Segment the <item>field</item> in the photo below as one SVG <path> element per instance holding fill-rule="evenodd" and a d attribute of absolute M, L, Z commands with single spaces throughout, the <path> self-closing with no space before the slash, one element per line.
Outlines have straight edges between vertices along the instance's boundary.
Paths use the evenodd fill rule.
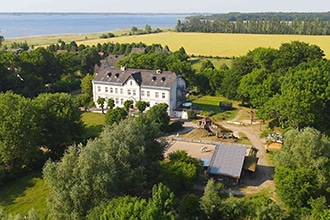
<path fill-rule="evenodd" d="M 317 44 L 325 53 L 328 59 L 330 56 L 330 36 L 283 35 L 269 35 L 247 34 L 230 34 L 208 33 L 187 33 L 165 32 L 163 33 L 144 35 L 118 37 L 109 39 L 99 39 L 82 41 L 81 43 L 87 45 L 95 45 L 98 43 L 110 42 L 127 43 L 138 42 L 136 43 L 142 42 L 150 45 L 154 43 L 158 43 L 164 46 L 168 45 L 171 51 L 177 50 L 181 47 L 184 47 L 186 51 L 189 55 L 196 55 L 226 57 L 235 57 L 245 55 L 250 50 L 252 50 L 258 47 L 274 48 L 278 48 L 282 43 L 289 42 L 296 40 L 302 41 L 311 44 Z"/>
<path fill-rule="evenodd" d="M 78 44 L 93 45 L 106 42 L 121 43 L 143 42 L 149 45 L 156 43 L 158 43 L 164 46 L 167 44 L 172 51 L 177 50 L 183 46 L 189 55 L 196 55 L 226 57 L 235 57 L 245 55 L 250 50 L 260 47 L 278 48 L 282 43 L 289 42 L 296 40 L 302 41 L 311 44 L 317 44 L 325 53 L 327 58 L 330 59 L 330 36 L 318 36 L 296 35 L 272 35 L 250 34 L 231 34 L 209 33 L 179 33 L 166 30 L 166 32 L 155 34 L 128 36 L 121 36 L 126 33 L 130 30 L 128 30 L 114 32 L 116 36 L 120 36 L 115 38 L 103 39 L 98 38 L 102 33 L 88 34 L 60 35 L 36 37 L 17 39 L 7 39 L 4 43 L 5 45 L 9 45 L 13 42 L 22 42 L 26 41 L 31 45 L 48 45 L 56 42 L 60 39 L 68 43 L 75 40 Z"/>

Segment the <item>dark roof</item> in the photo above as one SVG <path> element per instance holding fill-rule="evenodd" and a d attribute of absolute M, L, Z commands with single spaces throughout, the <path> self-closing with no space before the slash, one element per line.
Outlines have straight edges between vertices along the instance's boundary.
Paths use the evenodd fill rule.
<path fill-rule="evenodd" d="M 103 69 L 106 68 L 110 67 L 114 67 L 118 61 L 124 58 L 126 56 L 124 55 L 110 55 L 104 60 L 102 60 L 101 59 L 99 67 L 98 65 L 95 65 L 94 70 L 94 72 L 98 72 Z"/>
<path fill-rule="evenodd" d="M 129 78 L 133 78 L 140 86 L 145 87 L 157 87 L 170 88 L 175 82 L 178 76 L 174 72 L 164 71 L 147 70 L 141 69 L 124 69 L 109 67 L 100 70 L 96 75 L 93 82 L 101 82 L 111 84 L 118 84 L 123 85 Z"/>
<path fill-rule="evenodd" d="M 210 164 L 208 171 L 210 174 L 223 175 L 232 177 L 236 178 L 240 178 L 241 173 L 245 157 L 247 146 L 231 144 L 224 143 L 222 144 L 218 144 L 215 148 Z"/>

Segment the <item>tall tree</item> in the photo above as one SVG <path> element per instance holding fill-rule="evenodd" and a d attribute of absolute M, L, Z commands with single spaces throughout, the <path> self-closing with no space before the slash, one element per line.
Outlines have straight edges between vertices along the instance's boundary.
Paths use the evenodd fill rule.
<path fill-rule="evenodd" d="M 162 170 L 163 168 L 162 175 L 162 181 L 168 185 L 171 189 L 173 191 L 178 193 L 183 191 L 190 190 L 194 184 L 198 179 L 198 175 L 202 169 L 202 165 L 201 161 L 196 159 L 189 156 L 186 151 L 176 151 L 168 155 L 170 161 L 165 161 L 161 162 Z"/>
<path fill-rule="evenodd" d="M 37 108 L 38 116 L 38 126 L 43 129 L 40 133 L 39 145 L 48 148 L 54 156 L 61 157 L 67 147 L 72 144 L 79 140 L 80 140 L 82 131 L 83 125 L 81 118 L 81 112 L 77 103 L 70 95 L 63 93 L 56 93 L 54 94 L 42 94 L 40 95 L 32 101 L 34 106 Z"/>
<path fill-rule="evenodd" d="M 208 219 L 218 219 L 220 212 L 219 213 L 221 200 L 220 198 L 219 193 L 221 186 L 219 183 L 214 183 L 216 182 L 212 179 L 209 179 L 206 186 L 204 190 L 204 193 L 200 200 L 200 207 Z"/>
<path fill-rule="evenodd" d="M 147 102 L 143 101 L 137 101 L 135 105 L 135 107 L 140 111 L 138 112 L 143 113 L 146 108 L 150 106 L 151 105 Z"/>
<path fill-rule="evenodd" d="M 132 117 L 116 125 L 110 126 L 106 126 L 99 138 L 89 141 L 86 146 L 71 146 L 59 162 L 53 162 L 49 161 L 44 168 L 44 178 L 51 191 L 48 205 L 51 212 L 52 217 L 56 219 L 80 219 L 84 218 L 89 210 L 103 203 L 107 203 L 111 199 L 120 195 L 135 195 L 145 189 L 148 179 L 156 179 L 150 173 L 155 167 L 162 155 L 164 144 L 159 141 L 159 127 L 153 122 L 145 123 L 141 117 L 137 118 Z M 167 209 L 167 203 L 165 199 L 165 204 L 157 202 Z M 150 151 L 155 153 L 157 148 L 158 155 L 153 155 Z"/>
<path fill-rule="evenodd" d="M 329 139 L 318 131 L 312 128 L 306 128 L 300 131 L 298 130 L 291 130 L 285 133 L 284 138 L 285 141 L 282 150 L 276 155 L 275 160 L 276 169 L 275 176 L 276 189 L 284 203 L 293 208 L 308 207 L 308 200 L 326 192 L 326 190 L 329 186 L 330 174 L 329 176 L 330 158 L 330 143 Z"/>
<path fill-rule="evenodd" d="M 151 107 L 146 113 L 146 117 L 151 121 L 153 121 L 159 124 L 160 125 L 160 129 L 161 131 L 165 131 L 168 127 L 168 126 L 170 119 L 170 118 L 167 112 L 168 110 L 168 105 L 165 103 L 161 103 Z"/>
<path fill-rule="evenodd" d="M 6 39 L 1 35 L 0 36 L 0 47 L 2 46 L 2 42 Z"/>
<path fill-rule="evenodd" d="M 108 125 L 113 125 L 114 123 L 118 124 L 118 123 L 126 118 L 128 114 L 126 110 L 125 112 L 125 109 L 117 107 L 113 109 L 109 109 L 106 113 L 105 118 L 105 124 Z"/>
<path fill-rule="evenodd" d="M 8 176 L 14 176 L 18 173 L 30 168 L 37 162 L 38 156 L 41 156 L 41 152 L 39 149 L 40 145 L 38 145 L 37 140 L 39 139 L 39 135 L 42 128 L 38 126 L 37 121 L 38 114 L 37 114 L 36 110 L 29 100 L 19 95 L 9 92 L 4 93 L 0 93 L 0 115 L 1 119 L 0 124 L 0 161 L 2 168 L 0 172 L 0 185 Z"/>
<path fill-rule="evenodd" d="M 43 173 L 45 181 L 51 191 L 48 203 L 50 214 L 54 219 L 80 219 L 84 218 L 88 211 L 90 209 L 109 199 L 118 194 L 116 183 L 116 173 L 114 160 L 109 154 L 105 153 L 108 150 L 96 141 L 89 141 L 86 147 L 78 146 L 80 147 L 70 147 L 63 157 L 60 162 L 54 162 L 48 161 L 44 169 Z"/>
<path fill-rule="evenodd" d="M 109 109 L 113 109 L 115 105 L 115 103 L 113 99 L 111 98 L 109 98 L 107 102 L 107 106 Z"/>
<path fill-rule="evenodd" d="M 124 106 L 126 111 L 129 112 L 129 110 L 134 102 L 133 100 L 126 100 L 123 104 Z"/>
<path fill-rule="evenodd" d="M 92 80 L 94 79 L 94 75 L 92 74 L 86 74 L 86 76 L 84 76 L 81 82 L 81 88 L 84 93 L 90 97 L 93 97 Z"/>
<path fill-rule="evenodd" d="M 105 98 L 101 97 L 100 96 L 97 100 L 97 104 L 98 104 L 100 108 L 101 106 L 102 114 L 104 114 L 105 100 Z"/>

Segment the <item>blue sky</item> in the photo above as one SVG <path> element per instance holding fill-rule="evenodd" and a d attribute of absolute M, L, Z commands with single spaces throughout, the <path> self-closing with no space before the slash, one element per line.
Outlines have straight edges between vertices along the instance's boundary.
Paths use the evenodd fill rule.
<path fill-rule="evenodd" d="M 218 0 L 164 0 L 160 1 L 154 0 L 8 0 L 2 4 L 1 3 L 0 12 L 185 12 L 190 13 L 194 12 L 201 13 L 216 13 L 239 12 L 321 12 L 330 11 L 330 0 L 275 0 Z"/>

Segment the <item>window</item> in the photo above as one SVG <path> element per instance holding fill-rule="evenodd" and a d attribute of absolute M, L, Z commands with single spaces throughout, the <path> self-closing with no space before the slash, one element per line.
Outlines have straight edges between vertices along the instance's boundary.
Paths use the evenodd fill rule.
<path fill-rule="evenodd" d="M 155 98 L 159 98 L 159 92 L 155 92 Z"/>
<path fill-rule="evenodd" d="M 150 97 L 150 91 L 147 91 L 147 97 Z"/>
<path fill-rule="evenodd" d="M 131 90 L 129 88 L 127 91 L 128 96 L 129 95 L 131 95 Z"/>
<path fill-rule="evenodd" d="M 99 86 L 97 88 L 99 93 L 100 91 L 101 93 L 101 87 Z"/>
<path fill-rule="evenodd" d="M 123 90 L 124 89 L 120 88 L 120 94 L 123 94 Z"/>
<path fill-rule="evenodd" d="M 133 96 L 136 96 L 136 90 L 133 90 Z"/>
<path fill-rule="evenodd" d="M 110 93 L 113 93 L 113 89 L 114 88 L 110 87 Z"/>
<path fill-rule="evenodd" d="M 162 98 L 165 99 L 165 93 L 163 91 L 162 96 Z"/>
<path fill-rule="evenodd" d="M 130 81 L 130 85 L 132 86 L 133 85 L 133 81 Z"/>
<path fill-rule="evenodd" d="M 120 104 L 123 104 L 124 103 L 124 99 L 121 99 L 120 102 Z"/>
<path fill-rule="evenodd" d="M 116 105 L 117 104 L 119 103 L 119 99 L 117 97 L 115 100 Z"/>
<path fill-rule="evenodd" d="M 141 96 L 145 97 L 143 96 L 145 96 L 145 91 L 143 89 L 141 92 Z"/>
<path fill-rule="evenodd" d="M 115 94 L 119 93 L 118 92 L 118 88 L 115 88 Z"/>
<path fill-rule="evenodd" d="M 108 93 L 108 87 L 105 87 L 105 92 Z"/>

